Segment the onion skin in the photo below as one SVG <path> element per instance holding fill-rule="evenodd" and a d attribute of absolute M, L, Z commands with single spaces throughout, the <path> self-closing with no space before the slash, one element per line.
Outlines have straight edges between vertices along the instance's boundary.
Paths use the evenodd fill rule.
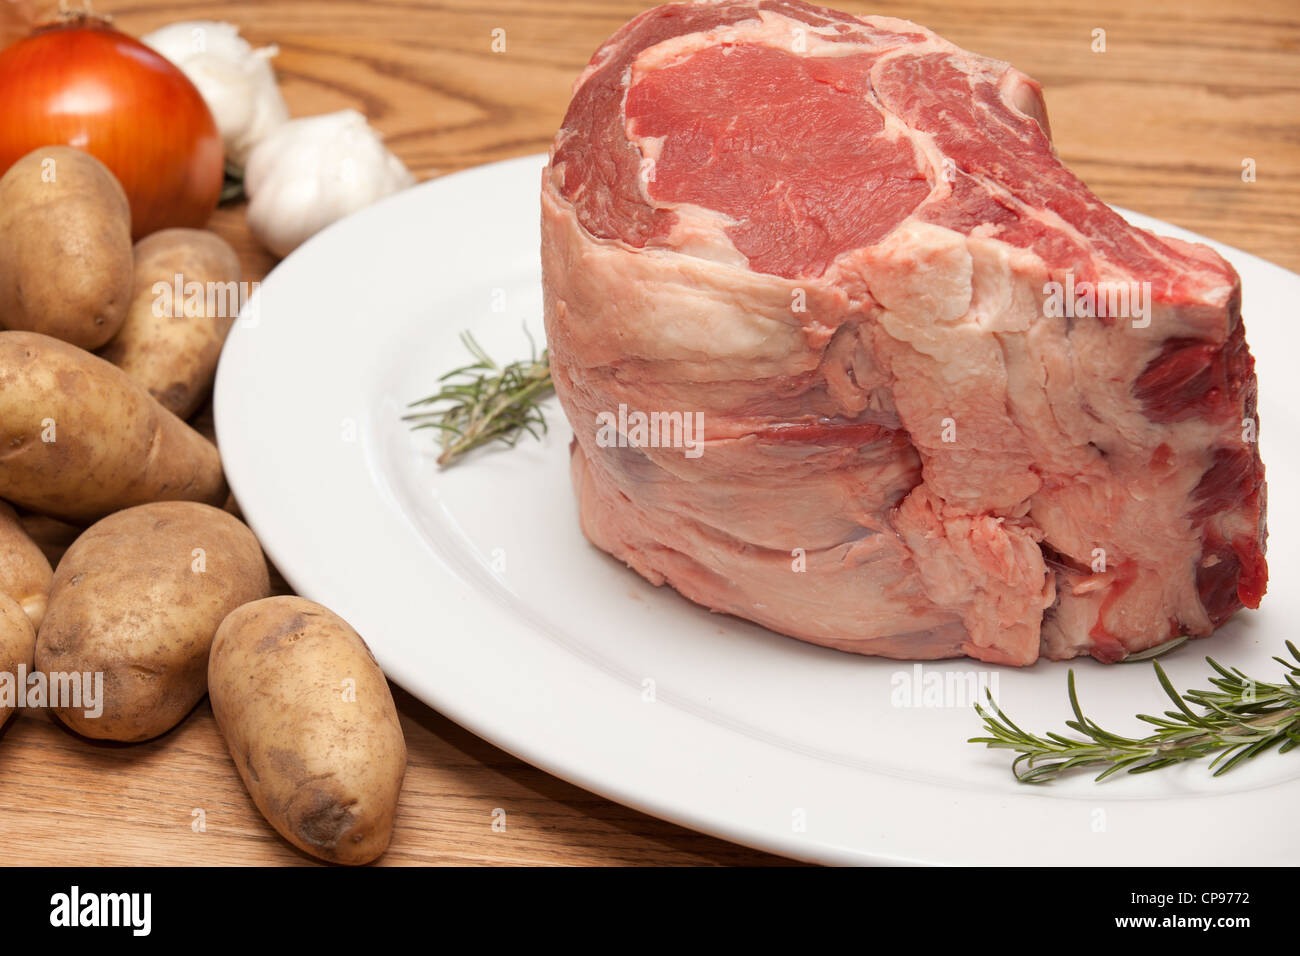
<path fill-rule="evenodd" d="M 217 127 L 199 92 L 178 68 L 140 42 L 98 20 L 84 18 L 40 28 L 30 36 L 0 50 L 0 175 L 25 154 L 45 145 L 65 144 L 89 152 L 106 165 L 120 181 L 131 204 L 133 239 L 167 227 L 202 228 L 217 205 L 224 180 L 224 153 Z"/>
<path fill-rule="evenodd" d="M 33 0 L 0 0 L 0 48 L 23 37 L 30 33 L 35 13 Z"/>

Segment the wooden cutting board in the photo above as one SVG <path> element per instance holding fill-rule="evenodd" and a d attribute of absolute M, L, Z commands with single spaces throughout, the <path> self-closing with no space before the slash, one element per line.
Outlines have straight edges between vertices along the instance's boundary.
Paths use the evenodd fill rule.
<path fill-rule="evenodd" d="M 1226 5 L 1220 0 L 1101 0 L 1085 3 L 1017 5 L 1000 0 L 921 0 L 913 3 L 841 1 L 841 9 L 914 18 L 970 50 L 1012 62 L 1044 84 L 1057 147 L 1066 162 L 1104 199 L 1184 226 L 1300 271 L 1300 12 L 1292 0 L 1264 0 Z M 366 113 L 420 179 L 506 157 L 544 151 L 563 115 L 572 81 L 599 43 L 628 18 L 652 4 L 614 0 L 459 0 L 175 2 L 134 3 L 100 0 L 96 7 L 137 36 L 172 21 L 208 18 L 236 22 L 257 45 L 279 44 L 278 70 L 295 116 L 352 107 Z M 93 743 L 70 734 L 44 714 L 22 714 L 0 732 L 0 864 L 291 864 L 312 862 L 279 838 L 258 814 L 239 781 L 205 701 L 179 728 L 155 742 L 130 746 Z M 763 864 L 780 860 L 673 826 L 591 795 L 504 754 L 395 688 L 411 758 L 395 835 L 383 864 Z M 238 207 L 218 211 L 211 226 L 238 248 L 249 279 L 263 276 L 275 262 L 253 243 Z M 493 52 L 493 30 L 505 30 L 505 51 Z M 1242 180 L 1246 161 L 1253 161 L 1254 182 Z M 505 830 L 492 826 L 504 811 Z"/>

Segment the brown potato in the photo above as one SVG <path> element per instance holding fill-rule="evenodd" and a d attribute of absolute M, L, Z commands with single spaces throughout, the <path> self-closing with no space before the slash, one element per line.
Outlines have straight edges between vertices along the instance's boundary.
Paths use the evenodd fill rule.
<path fill-rule="evenodd" d="M 39 513 L 24 511 L 19 516 L 22 527 L 27 536 L 39 547 L 51 567 L 56 566 L 68 548 L 83 531 L 84 527 L 68 523 Z"/>
<path fill-rule="evenodd" d="M 103 673 L 103 713 L 95 718 L 74 707 L 52 708 L 64 723 L 84 736 L 128 742 L 155 738 L 178 724 L 206 693 L 209 648 L 219 625 L 232 609 L 269 594 L 268 570 L 256 538 L 239 520 L 213 507 L 191 502 L 161 502 L 128 509 L 109 516 L 84 532 L 67 552 L 54 575 L 48 610 L 37 641 L 36 668 L 43 672 Z"/>
<path fill-rule="evenodd" d="M 259 810 L 286 839 L 309 854 L 334 862 L 359 865 L 377 859 L 389 845 L 406 762 L 405 743 L 388 683 L 363 640 L 346 622 L 322 606 L 296 596 L 282 596 L 247 604 L 232 613 L 222 624 L 213 643 L 208 679 L 212 709 L 239 773 Z"/>
<path fill-rule="evenodd" d="M 110 363 L 56 339 L 28 332 L 0 332 L 0 496 L 16 505 L 69 521 L 85 523 L 117 510 L 152 501 L 187 500 L 221 505 L 227 492 L 216 447 L 159 405 L 142 387 Z"/>
<path fill-rule="evenodd" d="M 0 593 L 0 727 L 4 724 L 15 710 L 19 692 L 20 666 L 29 674 L 33 667 L 33 657 L 36 640 L 36 632 L 27 616 L 17 602 Z"/>
<path fill-rule="evenodd" d="M 170 411 L 186 420 L 198 409 L 210 391 L 224 341 L 238 313 L 241 269 L 237 254 L 222 238 L 206 230 L 175 228 L 154 233 L 136 244 L 134 252 L 134 282 L 126 320 L 114 339 L 99 352 L 102 357 L 121 368 Z"/>
<path fill-rule="evenodd" d="M 47 334 L 86 349 L 99 348 L 116 334 L 125 318 L 131 290 L 131 213 L 124 190 L 106 166 L 89 154 L 63 145 L 40 148 L 18 160 L 0 179 L 0 327 Z"/>
<path fill-rule="evenodd" d="M 41 548 L 29 537 L 14 510 L 6 503 L 0 501 L 0 594 L 6 595 L 18 603 L 31 621 L 33 628 L 39 629 L 47 606 L 52 574 L 52 568 Z"/>

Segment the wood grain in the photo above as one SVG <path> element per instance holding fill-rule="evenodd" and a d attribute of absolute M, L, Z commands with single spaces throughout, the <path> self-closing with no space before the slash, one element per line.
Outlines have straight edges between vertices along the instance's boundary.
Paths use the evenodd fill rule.
<path fill-rule="evenodd" d="M 1160 217 L 1300 271 L 1300 15 L 1293 0 L 1226 4 L 1219 0 L 1127 0 L 1031 5 L 998 0 L 922 0 L 865 4 L 843 0 L 842 9 L 909 17 L 973 51 L 1011 61 L 1044 84 L 1057 148 L 1067 163 L 1105 200 Z M 420 178 L 545 149 L 565 110 L 572 81 L 597 45 L 623 21 L 651 4 L 613 0 L 485 0 L 259 0 L 255 2 L 103 2 L 120 27 L 138 34 L 176 20 L 208 18 L 238 22 L 253 42 L 279 44 L 277 67 L 295 116 L 351 107 L 365 112 Z M 94 743 L 75 737 L 42 714 L 22 714 L 0 733 L 0 864 L 309 863 L 266 825 L 243 790 L 205 702 L 179 728 L 156 742 L 127 747 Z M 396 692 L 411 756 L 397 830 L 384 864 L 762 864 L 777 859 L 668 825 L 584 792 L 503 754 L 400 691 Z M 220 210 L 211 226 L 235 244 L 251 278 L 263 275 L 274 263 L 248 235 L 240 208 Z M 491 52 L 491 30 L 506 30 L 506 52 Z M 1244 159 L 1255 160 L 1256 182 L 1242 182 Z M 507 813 L 504 833 L 491 827 L 497 807 Z M 1105 30 L 1106 52 L 1093 52 L 1096 29 Z M 194 810 L 202 810 L 206 831 L 196 833 Z"/>

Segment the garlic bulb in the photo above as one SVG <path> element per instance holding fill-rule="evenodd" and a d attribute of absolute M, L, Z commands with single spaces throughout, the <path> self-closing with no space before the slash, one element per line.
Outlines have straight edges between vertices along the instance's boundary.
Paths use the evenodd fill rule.
<path fill-rule="evenodd" d="M 225 146 L 227 161 L 237 167 L 243 167 L 252 148 L 270 133 L 288 120 L 289 113 L 269 62 L 279 51 L 275 46 L 255 49 L 239 35 L 239 28 L 233 24 L 213 21 L 188 21 L 171 24 L 143 37 L 144 42 L 179 67 L 196 86 L 212 112 Z"/>
<path fill-rule="evenodd" d="M 289 121 L 261 142 L 252 152 L 245 171 L 244 186 L 249 199 L 247 221 L 254 236 L 273 253 L 284 256 L 328 224 L 413 184 L 414 178 L 401 161 L 386 148 L 381 138 L 361 114 L 351 109 L 339 112 Z"/>

